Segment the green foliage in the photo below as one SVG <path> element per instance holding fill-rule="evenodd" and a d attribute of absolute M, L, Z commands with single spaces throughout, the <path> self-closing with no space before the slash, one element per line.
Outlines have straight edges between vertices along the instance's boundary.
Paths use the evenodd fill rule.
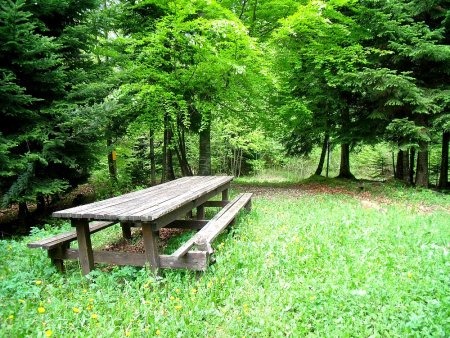
<path fill-rule="evenodd" d="M 402 336 L 445 336 L 448 331 L 449 286 L 447 244 L 450 238 L 448 212 L 443 209 L 450 206 L 448 196 L 428 191 L 381 184 L 366 185 L 369 192 L 382 198 L 380 203 L 375 197 L 365 208 L 359 198 L 368 199 L 366 191 L 359 197 L 357 184 L 351 185 L 338 181 L 323 183 L 324 178 L 320 183 L 325 192 L 318 194 L 302 194 L 301 200 L 283 195 L 282 189 L 270 189 L 267 195 L 254 200 L 252 213 L 238 219 L 231 233 L 223 235 L 215 245 L 217 263 L 200 275 L 184 271 L 163 271 L 161 277 L 155 277 L 146 268 L 118 267 L 99 267 L 85 279 L 81 275 L 78 263 L 68 263 L 66 275 L 56 273 L 44 251 L 26 248 L 26 242 L 55 234 L 58 230 L 51 227 L 34 232 L 31 238 L 0 241 L 0 309 L 2 324 L 0 331 L 2 336 L 43 336 L 51 329 L 53 336 L 94 335 L 100 337 L 144 336 L 148 335 L 175 336 L 238 336 L 242 334 L 261 336 L 367 336 L 371 335 Z M 98 232 L 93 239 L 95 247 L 102 246 L 106 237 L 119 237 L 120 228 Z M 338 188 L 353 192 L 354 196 L 325 193 Z M 67 223 L 61 231 L 71 228 Z"/>

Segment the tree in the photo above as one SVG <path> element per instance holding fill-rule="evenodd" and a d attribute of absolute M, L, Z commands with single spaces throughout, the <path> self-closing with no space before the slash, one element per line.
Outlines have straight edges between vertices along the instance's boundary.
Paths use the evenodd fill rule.
<path fill-rule="evenodd" d="M 85 1 L 81 7 L 75 2 L 65 2 L 56 7 L 49 1 L 42 1 L 39 6 L 31 6 L 23 0 L 2 2 L 0 9 L 0 101 L 2 112 L 2 121 L 0 129 L 0 142 L 3 159 L 0 171 L 0 188 L 3 206 L 18 202 L 22 220 L 28 213 L 26 202 L 37 202 L 38 207 L 45 205 L 45 198 L 61 192 L 71 185 L 76 184 L 87 177 L 89 167 L 93 164 L 92 148 L 88 143 L 94 138 L 92 134 L 88 135 L 77 123 L 87 120 L 83 113 L 75 111 L 65 101 L 67 90 L 67 70 L 68 64 L 64 48 L 69 47 L 62 38 L 64 29 L 75 23 L 85 10 L 92 7 L 94 2 Z M 53 19 L 60 18 L 60 22 L 48 19 L 54 14 Z"/>

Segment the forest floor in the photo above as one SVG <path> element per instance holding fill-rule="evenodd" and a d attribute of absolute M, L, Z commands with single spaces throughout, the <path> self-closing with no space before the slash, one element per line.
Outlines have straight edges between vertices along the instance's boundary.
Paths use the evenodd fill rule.
<path fill-rule="evenodd" d="M 60 336 L 137 337 L 142 336 L 225 337 L 245 335 L 249 337 L 348 336 L 426 336 L 447 337 L 450 333 L 450 287 L 447 280 L 450 270 L 450 196 L 431 191 L 404 187 L 396 183 L 362 182 L 312 179 L 298 184 L 234 184 L 232 194 L 246 191 L 255 193 L 252 212 L 243 212 L 228 233 L 221 234 L 214 244 L 216 263 L 202 274 L 179 270 L 163 270 L 157 278 L 147 268 L 97 266 L 87 279 L 82 277 L 78 262 L 66 262 L 66 275 L 57 274 L 44 251 L 26 248 L 28 242 L 72 229 L 69 223 L 32 230 L 31 236 L 0 241 L 0 336 Z M 120 239 L 120 227 L 116 225 L 92 236 L 95 248 L 140 250 L 138 230 L 132 240 L 125 243 Z M 174 251 L 192 232 L 164 231 L 161 235 L 162 250 L 166 253 Z"/>

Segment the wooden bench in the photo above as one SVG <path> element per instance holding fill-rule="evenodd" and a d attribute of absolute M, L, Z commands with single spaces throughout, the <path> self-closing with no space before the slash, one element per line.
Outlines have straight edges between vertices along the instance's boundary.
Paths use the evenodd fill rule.
<path fill-rule="evenodd" d="M 70 232 L 59 234 L 55 236 L 43 239 L 38 241 L 32 242 L 27 245 L 30 248 L 40 248 L 44 249 L 48 251 L 48 255 L 51 259 L 53 263 L 59 271 L 64 272 L 64 266 L 63 261 L 60 257 L 61 257 L 63 252 L 70 247 L 70 243 L 77 240 L 77 235 L 76 231 L 70 231 Z M 92 234 L 104 229 L 116 223 L 114 222 L 97 221 L 89 223 L 89 232 Z M 125 225 L 122 227 L 124 235 L 128 235 L 129 228 Z"/>
<path fill-rule="evenodd" d="M 171 256 L 178 259 L 187 254 L 194 245 L 201 251 L 206 251 L 209 255 L 213 252 L 211 248 L 211 243 L 228 225 L 232 223 L 240 210 L 245 207 L 247 210 L 251 210 L 251 201 L 252 193 L 242 193 L 237 196 L 231 201 L 225 205 L 221 211 L 214 217 L 198 232 L 190 239 L 174 252 Z"/>

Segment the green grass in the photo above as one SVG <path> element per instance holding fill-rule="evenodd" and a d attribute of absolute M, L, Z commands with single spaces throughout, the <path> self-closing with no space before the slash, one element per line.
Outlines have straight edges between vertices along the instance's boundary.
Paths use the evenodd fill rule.
<path fill-rule="evenodd" d="M 450 336 L 450 259 L 450 218 L 447 212 L 440 210 L 426 212 L 396 204 L 382 206 L 385 211 L 362 208 L 358 199 L 347 195 L 309 194 L 297 199 L 287 197 L 255 198 L 251 214 L 243 213 L 230 233 L 221 235 L 215 244 L 217 263 L 199 277 L 193 272 L 165 270 L 157 279 L 146 269 L 126 267 L 104 270 L 100 266 L 86 279 L 81 276 L 78 263 L 69 263 L 67 275 L 57 274 L 43 251 L 26 249 L 27 241 L 55 233 L 52 229 L 37 231 L 31 238 L 0 241 L 0 337 L 43 337 L 50 329 L 53 336 L 94 337 L 153 336 L 158 333 L 164 337 L 291 337 L 312 336 L 320 337 L 375 336 L 427 336 L 446 337 Z M 409 204 L 428 199 L 430 204 L 446 205 L 447 199 L 441 194 L 430 201 L 427 192 L 387 186 L 390 196 L 404 195 Z M 115 238 L 114 229 L 95 235 L 94 244 L 99 245 Z M 37 312 L 40 307 L 45 309 L 44 313 Z"/>

